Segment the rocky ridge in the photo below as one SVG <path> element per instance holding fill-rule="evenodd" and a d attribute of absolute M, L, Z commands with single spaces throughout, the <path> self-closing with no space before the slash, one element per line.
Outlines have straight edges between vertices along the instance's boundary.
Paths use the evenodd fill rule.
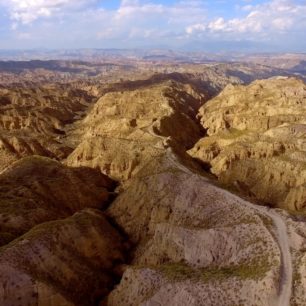
<path fill-rule="evenodd" d="M 71 153 L 72 149 L 60 140 L 65 133 L 65 127 L 78 119 L 81 114 L 85 111 L 95 98 L 84 90 L 63 86 L 49 85 L 44 87 L 22 88 L 0 88 L 0 133 L 0 171 L 7 165 L 23 157 L 31 155 L 40 155 L 58 159 L 62 159 Z"/>
<path fill-rule="evenodd" d="M 0 171 L 8 164 L 23 157 L 35 154 L 63 160 L 75 149 L 76 142 L 70 142 L 70 137 L 65 137 L 67 132 L 74 128 L 74 123 L 90 111 L 93 104 L 107 93 L 129 91 L 133 88 L 137 89 L 150 85 L 158 84 L 170 80 L 198 88 L 203 88 L 206 98 L 216 94 L 229 83 L 236 84 L 247 83 L 257 78 L 264 78 L 278 73 L 278 70 L 262 66 L 239 64 L 203 64 L 199 65 L 189 64 L 179 65 L 171 63 L 166 64 L 138 63 L 95 63 L 76 61 L 27 61 L 23 62 L 0 62 L 2 69 L 0 73 Z"/>
<path fill-rule="evenodd" d="M 207 130 L 208 137 L 201 139 L 190 152 L 192 156 L 212 167 L 211 171 L 225 184 L 230 185 L 270 205 L 297 211 L 303 210 L 305 205 L 305 145 L 305 119 L 306 87 L 304 82 L 294 78 L 276 78 L 268 80 L 255 82 L 248 86 L 229 86 L 218 96 L 203 106 L 199 113 L 203 127 Z"/>
<path fill-rule="evenodd" d="M 165 131 L 158 129 L 143 129 L 152 121 L 142 121 L 155 114 L 157 118 L 154 122 L 161 122 L 170 115 L 159 111 L 163 104 L 167 105 L 170 100 L 164 98 L 164 90 L 177 92 L 175 101 L 182 101 L 186 111 L 192 99 L 180 99 L 178 88 L 182 88 L 181 84 L 171 82 L 118 93 L 109 93 L 100 100 L 80 125 L 86 127 L 89 121 L 94 123 L 91 127 L 91 148 L 103 148 L 96 163 L 91 158 L 98 153 L 74 155 L 81 148 L 87 147 L 82 140 L 75 152 L 68 157 L 68 163 L 74 162 L 93 167 L 98 167 L 106 173 L 124 182 L 120 194 L 107 211 L 108 215 L 123 229 L 135 246 L 130 267 L 126 270 L 119 285 L 102 304 L 109 305 L 152 305 L 158 304 L 177 305 L 208 305 L 231 305 L 237 303 L 243 305 L 280 305 L 289 305 L 290 301 L 303 302 L 301 283 L 296 283 L 294 294 L 292 294 L 292 279 L 301 260 L 291 254 L 291 244 L 296 242 L 287 235 L 289 215 L 272 212 L 245 201 L 215 185 L 212 180 L 202 176 L 201 171 L 184 153 L 189 144 L 182 138 L 178 141 L 176 123 L 181 121 L 171 121 L 173 128 Z M 101 146 L 98 133 L 124 136 L 125 141 L 134 145 L 121 151 L 122 145 L 113 143 L 114 147 Z M 140 162 L 135 164 L 135 171 L 120 166 L 120 162 L 125 160 L 126 153 L 131 158 L 138 157 Z M 292 233 L 301 243 L 296 248 L 296 254 L 302 254 L 303 236 L 297 233 L 295 224 L 292 228 Z M 174 102 L 170 117 L 176 118 L 176 112 L 182 111 Z M 111 151 L 112 166 L 108 166 L 103 159 Z M 151 143 L 157 148 L 159 153 L 154 155 L 147 149 Z M 142 137 L 140 142 L 133 142 L 133 135 L 139 135 L 140 129 Z M 143 146 L 142 139 L 149 139 L 147 146 Z M 162 100 L 154 92 L 162 93 Z M 139 148 L 145 155 L 137 155 Z M 88 135 L 81 130 L 86 140 Z M 298 276 L 303 279 L 304 271 Z M 92 120 L 103 117 L 101 121 Z M 135 113 L 141 115 L 135 119 Z M 128 176 L 124 175 L 128 169 Z"/>
<path fill-rule="evenodd" d="M 211 184 L 210 180 L 178 164 L 170 154 L 158 165 L 152 162 L 152 168 L 146 169 L 134 178 L 125 193 L 118 197 L 109 210 L 110 215 L 123 227 L 138 246 L 135 253 L 133 264 L 125 273 L 120 284 L 111 294 L 108 299 L 108 305 L 153 305 L 157 303 L 171 305 L 239 305 L 278 305 L 281 300 L 284 305 L 288 305 L 291 297 L 291 257 L 288 243 L 283 245 L 281 239 L 286 239 L 286 225 L 278 214 L 274 219 L 266 209 L 261 209 Z M 289 255 L 288 261 L 283 262 L 284 254 Z M 280 284 L 288 277 L 284 287 Z"/>
<path fill-rule="evenodd" d="M 76 148 L 67 159 L 67 164 L 71 166 L 87 166 L 100 168 L 102 172 L 118 180 L 127 180 L 137 173 L 142 167 L 152 159 L 164 154 L 164 147 L 171 146 L 183 151 L 191 147 L 201 135 L 201 129 L 195 122 L 195 117 L 198 109 L 202 103 L 207 100 L 208 94 L 200 91 L 192 86 L 172 81 L 165 81 L 160 84 L 155 84 L 131 90 L 111 92 L 104 95 L 94 106 L 88 114 L 78 125 L 74 132 L 69 135 L 70 139 L 75 138 L 80 141 Z"/>
<path fill-rule="evenodd" d="M 306 268 L 304 252 L 306 243 L 305 224 L 303 216 L 293 216 L 280 209 L 271 209 L 253 204 L 227 191 L 193 159 L 186 154 L 204 134 L 206 121 L 217 134 L 236 132 L 226 123 L 204 120 L 202 128 L 195 116 L 203 104 L 200 112 L 212 102 L 206 103 L 212 93 L 212 87 L 193 77 L 173 75 L 139 81 L 91 88 L 90 92 L 103 96 L 93 105 L 87 105 L 73 122 L 61 126 L 64 133 L 57 140 L 72 149 L 72 153 L 59 157 L 66 165 L 41 157 L 27 157 L 0 171 L 1 227 L 0 269 L 1 275 L 0 297 L 3 305 L 97 305 L 173 305 L 299 305 L 305 305 L 305 284 Z M 265 81 L 271 86 L 271 95 L 276 95 L 288 109 L 299 110 L 295 103 L 305 99 L 300 97 L 302 83 L 291 79 Z M 290 118 L 300 118 L 298 113 L 293 115 L 287 111 L 285 116 L 274 120 L 292 123 Z M 264 117 L 256 128 L 260 138 L 267 121 Z M 105 174 L 120 181 L 120 187 L 113 192 L 115 185 Z M 260 102 L 257 94 L 252 102 L 262 108 L 267 102 Z M 281 88 L 289 90 L 289 97 L 278 95 Z M 264 86 L 255 92 L 265 95 Z M 202 158 L 202 163 L 210 167 L 210 162 Z M 218 117 L 218 106 L 213 114 Z M 39 134 L 49 131 L 44 129 Z"/>
<path fill-rule="evenodd" d="M 15 163 L 0 174 L 0 276 L 0 305 L 91 305 L 109 292 L 116 279 L 115 265 L 125 261 L 126 246 L 125 239 L 109 222 L 100 210 L 108 206 L 115 183 L 96 170 L 88 168 L 68 168 L 53 160 L 43 157 L 26 157 Z"/>

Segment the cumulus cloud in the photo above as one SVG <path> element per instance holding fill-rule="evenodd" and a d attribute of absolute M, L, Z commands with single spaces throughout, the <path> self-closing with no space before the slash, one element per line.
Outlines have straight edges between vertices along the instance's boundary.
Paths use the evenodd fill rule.
<path fill-rule="evenodd" d="M 180 45 L 188 45 L 194 41 L 203 41 L 207 42 L 215 40 L 227 41 L 238 40 L 251 40 L 255 41 L 272 39 L 277 40 L 284 44 L 285 38 L 291 39 L 299 34 L 301 38 L 296 38 L 297 43 L 302 42 L 301 36 L 305 38 L 306 18 L 306 2 L 299 0 L 264 0 L 258 5 L 258 1 L 246 0 L 236 0 L 235 3 L 241 5 L 233 8 L 229 14 L 225 8 L 231 7 L 227 1 L 179 0 L 167 4 L 160 0 L 122 0 L 116 8 L 109 9 L 103 8 L 104 0 L 0 0 L 0 14 L 1 6 L 6 8 L 16 40 L 28 36 L 18 35 L 18 31 L 29 34 L 31 43 L 46 45 L 52 44 L 58 46 L 60 41 L 63 45 L 89 47 L 130 47 L 160 45 L 175 47 Z"/>
<path fill-rule="evenodd" d="M 5 0 L 1 1 L 2 5 L 6 6 L 10 13 L 11 19 L 15 21 L 24 24 L 28 24 L 41 17 L 49 17 L 64 10 L 71 10 L 79 9 L 85 6 L 87 7 L 97 1 L 93 0 Z"/>
<path fill-rule="evenodd" d="M 150 15 L 154 14 L 163 13 L 165 8 L 163 5 L 159 4 L 148 3 L 146 4 L 140 4 L 139 1 L 131 0 L 123 0 L 121 4 L 121 5 L 117 11 L 116 16 L 117 19 L 134 17 L 136 15 L 140 16 L 143 15 Z"/>
<path fill-rule="evenodd" d="M 107 32 L 107 37 L 110 37 L 111 33 L 114 37 L 127 39 L 128 38 L 141 40 L 142 39 L 154 42 L 158 41 L 163 44 L 163 40 L 168 42 L 170 41 L 174 42 L 181 39 L 184 34 L 184 30 L 188 24 L 205 20 L 206 10 L 202 1 L 193 0 L 185 1 L 180 1 L 172 5 L 159 4 L 149 1 L 123 0 L 118 9 L 114 11 L 114 15 L 109 18 L 109 22 L 111 30 L 104 30 L 100 32 L 99 37 L 105 37 L 104 32 Z"/>
<path fill-rule="evenodd" d="M 186 29 L 186 33 L 188 34 L 192 34 L 196 32 L 201 32 L 205 31 L 207 27 L 206 26 L 206 25 L 199 23 L 192 25 L 187 27 Z"/>
<path fill-rule="evenodd" d="M 244 17 L 238 18 L 234 18 L 226 20 L 222 17 L 217 18 L 205 24 L 200 24 L 190 25 L 185 29 L 187 34 L 190 34 L 196 31 L 202 30 L 202 32 L 233 34 L 255 34 L 259 37 L 280 33 L 294 29 L 304 29 L 306 18 L 306 4 L 298 4 L 291 0 L 275 0 L 258 5 L 252 5 L 250 4 L 241 8 L 244 11 L 248 11 L 248 14 Z"/>

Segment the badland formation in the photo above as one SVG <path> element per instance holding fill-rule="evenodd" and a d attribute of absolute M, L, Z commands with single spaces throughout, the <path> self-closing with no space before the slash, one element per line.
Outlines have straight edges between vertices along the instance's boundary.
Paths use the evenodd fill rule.
<path fill-rule="evenodd" d="M 122 51 L 113 54 L 97 51 L 72 57 L 61 53 L 63 60 L 29 60 L 26 56 L 0 61 L 0 305 L 5 306 L 157 306 L 275 306 L 306 306 L 306 55 L 300 54 L 232 56 L 227 60 L 222 57 L 200 54 L 185 54 L 157 51 L 145 54 Z"/>

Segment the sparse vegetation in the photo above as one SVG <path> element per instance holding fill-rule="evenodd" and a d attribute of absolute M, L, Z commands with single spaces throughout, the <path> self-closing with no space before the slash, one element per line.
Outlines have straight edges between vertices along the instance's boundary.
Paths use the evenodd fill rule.
<path fill-rule="evenodd" d="M 290 114 L 290 108 L 286 106 L 287 92 L 273 96 L 274 91 L 282 91 L 283 87 L 266 80 L 246 86 L 229 86 L 218 98 L 207 101 L 228 84 L 249 82 L 258 77 L 266 77 L 274 73 L 266 67 L 255 68 L 244 64 L 229 63 L 225 64 L 160 63 L 156 61 L 136 63 L 122 58 L 117 64 L 58 62 L 50 72 L 47 65 L 40 71 L 21 70 L 13 76 L 10 70 L 0 81 L 0 96 L 0 280 L 3 284 L 4 295 L 0 297 L 0 304 L 43 304 L 44 298 L 54 304 L 61 305 L 60 296 L 76 305 L 89 306 L 96 305 L 111 292 L 109 299 L 118 296 L 117 302 L 105 301 L 109 306 L 150 304 L 151 297 L 159 304 L 170 304 L 179 298 L 179 303 L 193 306 L 207 304 L 223 305 L 225 296 L 235 306 L 256 305 L 260 299 L 272 300 L 287 276 L 289 290 L 291 286 L 291 273 L 286 265 L 291 259 L 290 247 L 299 248 L 304 242 L 305 234 L 302 230 L 295 235 L 293 226 L 287 231 L 284 214 L 280 217 L 244 201 L 225 191 L 222 181 L 239 196 L 242 189 L 251 197 L 265 200 L 265 194 L 274 199 L 286 196 L 283 186 L 290 190 L 296 180 L 304 180 L 303 171 L 286 176 L 287 168 L 277 172 L 280 164 L 291 169 L 304 166 L 300 163 L 292 164 L 295 158 L 282 162 L 287 153 L 298 153 L 299 159 L 304 151 L 296 152 L 296 139 L 285 142 L 271 130 L 266 136 L 264 132 L 287 122 L 291 123 L 303 119 L 304 114 Z M 304 89 L 300 82 L 292 81 L 295 110 L 301 112 L 302 106 L 296 99 Z M 200 154 L 195 161 L 185 154 L 188 150 Z M 106 175 L 120 181 L 115 200 L 115 184 Z M 301 287 L 302 273 L 294 276 L 294 282 Z M 56 80 L 57 75 L 62 76 L 62 68 L 68 73 L 63 80 Z M 39 76 L 39 81 L 29 83 L 28 76 Z M 287 114 L 276 114 L 284 108 Z M 42 76 L 47 71 L 52 76 Z M 72 76 L 78 70 L 76 78 Z"/>
<path fill-rule="evenodd" d="M 238 129 L 230 127 L 227 131 L 225 131 L 221 132 L 218 136 L 215 137 L 220 137 L 222 139 L 232 139 L 241 137 L 246 135 L 250 133 L 250 131 L 248 130 L 243 129 L 243 130 Z"/>
<path fill-rule="evenodd" d="M 248 264 L 235 265 L 227 267 L 211 267 L 196 269 L 182 263 L 177 263 L 167 264 L 157 267 L 155 267 L 165 275 L 165 276 L 173 281 L 182 281 L 187 279 L 206 282 L 213 281 L 220 281 L 231 278 L 236 277 L 240 279 L 260 279 L 264 277 L 271 267 L 268 262 L 263 260 L 260 262 L 256 262 Z"/>

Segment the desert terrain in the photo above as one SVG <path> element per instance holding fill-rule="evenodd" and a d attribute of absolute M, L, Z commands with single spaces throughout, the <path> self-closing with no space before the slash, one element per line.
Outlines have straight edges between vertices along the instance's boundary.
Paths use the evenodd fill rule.
<path fill-rule="evenodd" d="M 0 305 L 7 306 L 165 306 L 306 306 L 306 76 L 305 54 L 251 55 L 233 55 L 229 56 L 192 53 L 119 51 L 115 53 L 97 50 L 89 52 L 49 54 L 0 54 Z"/>

